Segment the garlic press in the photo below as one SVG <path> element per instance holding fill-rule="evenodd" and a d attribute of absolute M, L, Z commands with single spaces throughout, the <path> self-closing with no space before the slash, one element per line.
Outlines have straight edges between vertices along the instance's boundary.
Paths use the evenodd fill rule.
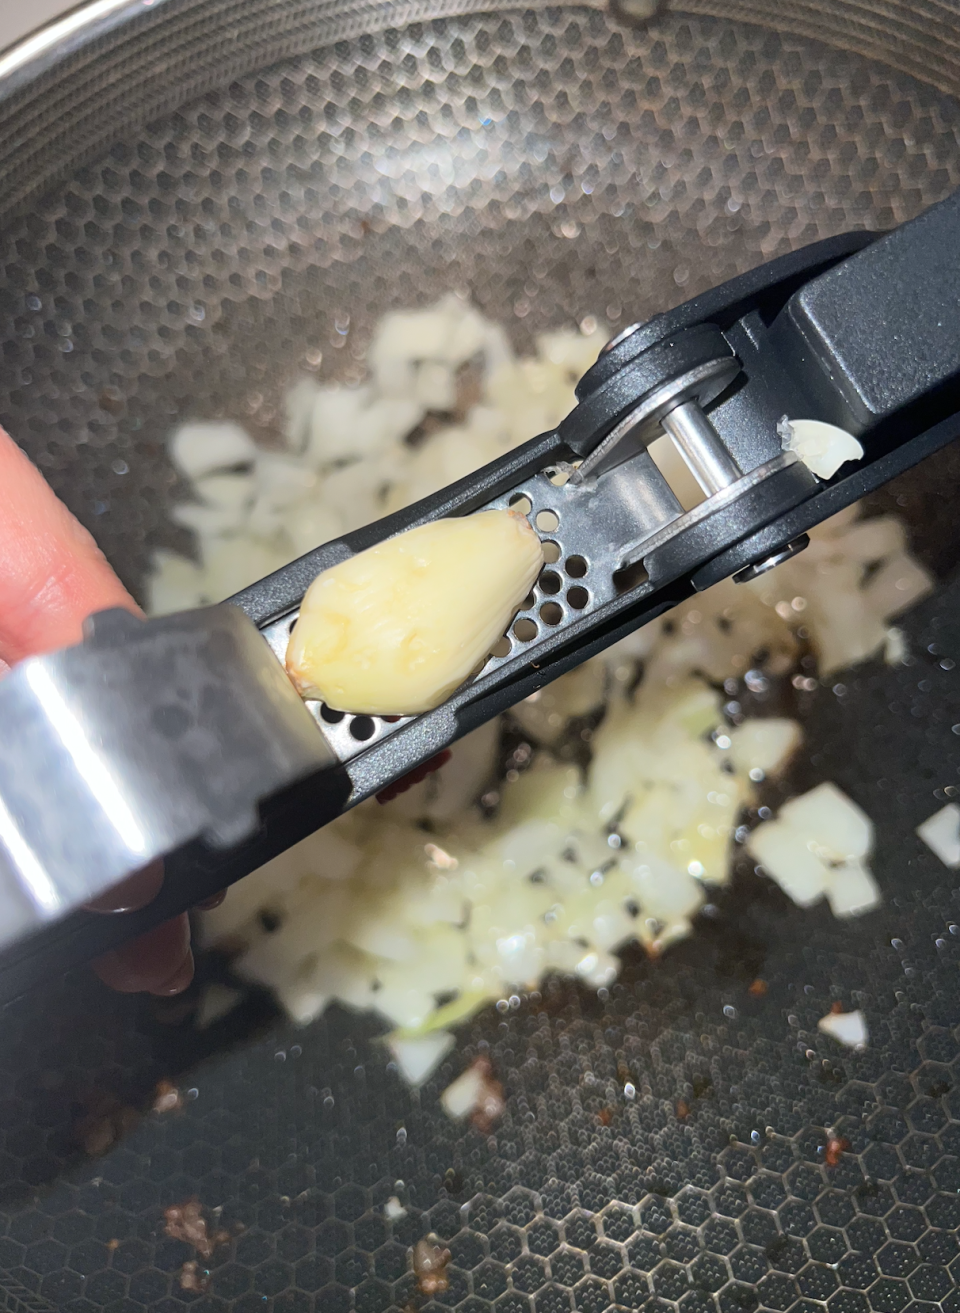
<path fill-rule="evenodd" d="M 101 954 L 237 880 L 346 810 L 430 761 L 452 742 L 683 600 L 723 578 L 753 578 L 805 548 L 809 529 L 960 436 L 960 192 L 884 236 L 858 231 L 784 256 L 613 338 L 576 388 L 577 405 L 559 426 L 433 496 L 317 549 L 217 606 L 146 621 L 117 610 L 93 616 L 81 645 L 19 664 L 0 684 L 0 998 L 10 1001 L 41 977 Z M 324 570 L 387 538 L 434 519 L 502 507 L 522 508 L 542 538 L 547 563 L 532 593 L 481 671 L 432 712 L 396 719 L 344 714 L 299 698 L 282 670 L 287 641 L 306 587 Z M 782 417 L 820 419 L 857 436 L 865 454 L 822 481 L 780 439 Z M 157 857 L 166 863 L 161 895 L 139 912 L 105 918 L 82 910 L 84 904 Z M 676 444 L 705 497 L 685 511 L 648 450 L 664 433 Z"/>

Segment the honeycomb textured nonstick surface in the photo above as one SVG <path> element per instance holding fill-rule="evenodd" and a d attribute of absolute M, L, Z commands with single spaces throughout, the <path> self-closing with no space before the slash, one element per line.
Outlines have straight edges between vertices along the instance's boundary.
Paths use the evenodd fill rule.
<path fill-rule="evenodd" d="M 950 586 L 907 621 L 914 662 L 892 671 L 876 664 L 802 698 L 809 745 L 793 779 L 797 787 L 832 777 L 876 818 L 883 909 L 851 924 L 797 909 L 741 861 L 734 886 L 701 918 L 696 937 L 654 964 L 633 956 L 605 999 L 558 983 L 465 1026 L 457 1052 L 417 1095 L 402 1086 L 370 1020 L 337 1011 L 304 1031 L 288 1027 L 255 992 L 208 1031 L 193 1027 L 197 994 L 229 969 L 209 956 L 188 999 L 167 1004 L 113 996 L 83 974 L 21 1003 L 0 1019 L 0 1296 L 12 1310 L 379 1310 L 435 1307 L 513 1313 L 649 1308 L 650 1313 L 848 1313 L 956 1310 L 960 1208 L 960 917 L 954 879 L 913 836 L 913 828 L 960 788 L 959 588 Z M 615 330 L 785 250 L 854 226 L 885 227 L 914 215 L 960 184 L 960 139 L 955 101 L 855 55 L 743 25 L 673 15 L 631 31 L 594 10 L 560 7 L 446 19 L 342 42 L 225 85 L 125 139 L 46 193 L 0 233 L 0 418 L 28 448 L 136 590 L 154 545 L 190 546 L 166 516 L 179 487 L 164 453 L 170 427 L 187 416 L 231 415 L 275 441 L 282 387 L 301 370 L 354 379 L 375 318 L 460 286 L 526 345 L 534 331 L 594 314 Z M 950 454 L 885 496 L 916 528 L 921 553 L 946 576 L 956 563 L 953 500 L 957 460 Z M 506 1115 L 488 1138 L 445 1119 L 437 1094 L 467 1060 L 487 1053 L 507 1091 Z M 410 1246 L 432 1231 L 451 1248 L 450 1288 L 430 1305 L 414 1288 Z M 221 1242 L 208 1260 L 165 1232 L 165 1210 L 195 1196 Z M 871 1045 L 850 1054 L 815 1030 L 833 1001 L 865 1009 Z M 180 1089 L 184 1106 L 162 1114 L 148 1111 L 160 1080 Z M 383 1204 L 395 1194 L 408 1213 L 389 1222 Z M 828 1164 L 828 1132 L 850 1145 Z"/>

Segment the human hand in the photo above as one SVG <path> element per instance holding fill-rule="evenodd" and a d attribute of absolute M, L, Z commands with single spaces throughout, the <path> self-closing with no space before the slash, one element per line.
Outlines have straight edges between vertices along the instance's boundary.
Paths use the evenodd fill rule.
<path fill-rule="evenodd" d="M 140 613 L 89 534 L 58 499 L 17 445 L 0 429 L 0 674 L 20 660 L 80 642 L 84 619 L 96 612 L 118 606 Z M 103 956 L 92 965 L 103 981 L 118 991 L 170 995 L 179 993 L 191 983 L 194 967 L 188 917 L 184 913 Z M 153 900 L 163 881 L 162 865 L 155 863 L 122 882 L 90 905 L 92 910 L 105 913 L 137 910 Z"/>

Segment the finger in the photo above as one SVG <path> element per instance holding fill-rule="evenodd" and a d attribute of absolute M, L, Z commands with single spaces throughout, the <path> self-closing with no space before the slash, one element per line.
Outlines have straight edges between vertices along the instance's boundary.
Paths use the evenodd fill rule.
<path fill-rule="evenodd" d="M 182 992 L 192 981 L 194 965 L 190 944 L 189 920 L 186 914 L 182 914 L 95 960 L 92 965 L 98 976 L 110 987 L 120 992 L 147 992 L 157 995 L 170 995 Z"/>
<path fill-rule="evenodd" d="M 138 910 L 152 901 L 159 891 L 163 882 L 163 865 L 157 860 L 119 883 L 94 900 L 84 905 L 87 910 L 102 913 L 118 913 Z"/>
<path fill-rule="evenodd" d="M 58 499 L 37 470 L 9 437 L 0 429 L 0 662 L 8 664 L 80 641 L 84 619 L 95 613 L 113 607 L 139 610 L 90 536 Z M 188 919 L 183 915 L 155 929 L 99 960 L 96 968 L 102 979 L 119 990 L 175 993 L 188 986 L 193 972 Z M 148 901 L 158 889 L 158 871 L 147 869 L 97 901 L 98 910 L 131 909 Z"/>
<path fill-rule="evenodd" d="M 0 659 L 7 664 L 80 641 L 83 621 L 91 614 L 112 607 L 138 609 L 89 534 L 57 498 L 38 471 L 6 434 L 0 429 Z"/>

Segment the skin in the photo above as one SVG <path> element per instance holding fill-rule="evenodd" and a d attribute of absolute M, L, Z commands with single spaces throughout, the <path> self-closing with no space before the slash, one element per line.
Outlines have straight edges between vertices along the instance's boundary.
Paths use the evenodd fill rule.
<path fill-rule="evenodd" d="M 93 539 L 54 494 L 38 471 L 6 433 L 0 430 L 0 677 L 20 660 L 80 642 L 84 619 L 96 612 L 119 606 L 140 615 L 139 608 L 118 579 Z M 182 914 L 94 961 L 93 969 L 108 986 L 122 992 L 146 992 L 161 996 L 181 993 L 192 981 L 194 970 L 188 915 Z M 90 910 L 105 914 L 117 914 L 142 908 L 156 896 L 163 882 L 162 864 L 154 862 L 90 904 Z M 445 752 L 387 790 L 383 800 L 404 790 L 444 763 L 450 753 Z M 197 906 L 208 910 L 223 901 L 225 890 Z"/>
<path fill-rule="evenodd" d="M 83 621 L 94 612 L 120 606 L 138 614 L 138 609 L 89 534 L 66 509 L 14 442 L 0 429 L 0 674 L 27 656 L 42 654 L 81 641 Z M 188 919 L 185 913 L 109 953 L 93 964 L 100 978 L 117 991 L 172 995 L 189 986 L 194 968 Z M 157 894 L 163 879 L 162 868 L 156 863 L 122 883 L 96 902 L 92 909 L 107 914 L 141 908 Z"/>

